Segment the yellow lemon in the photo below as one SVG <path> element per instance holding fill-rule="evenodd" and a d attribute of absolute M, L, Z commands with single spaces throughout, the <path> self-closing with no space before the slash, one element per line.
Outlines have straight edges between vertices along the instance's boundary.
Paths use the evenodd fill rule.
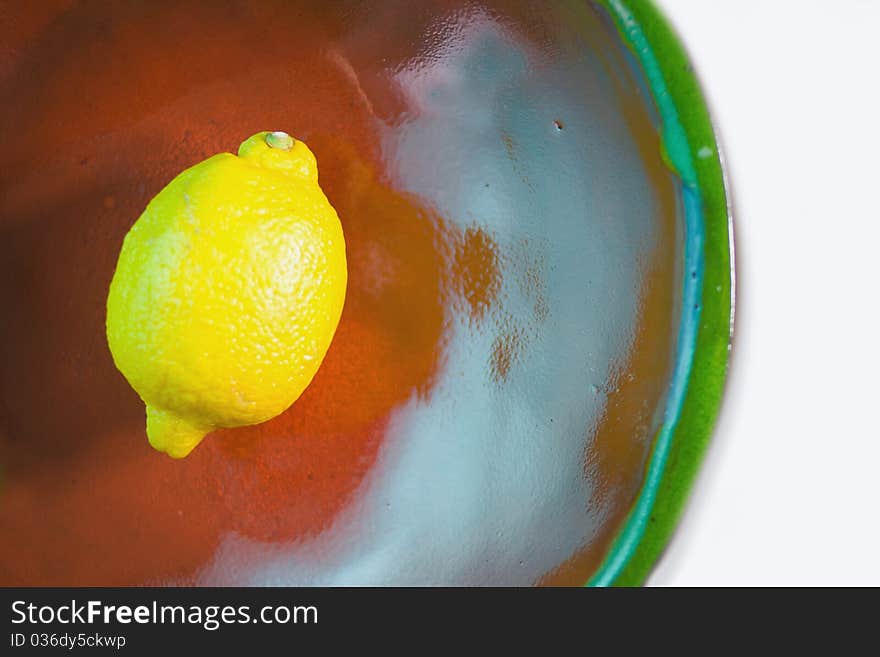
<path fill-rule="evenodd" d="M 237 155 L 220 153 L 182 172 L 154 197 L 124 240 L 107 299 L 107 339 L 115 364 L 146 404 L 147 433 L 151 446 L 177 459 L 186 456 L 212 429 L 261 423 L 281 413 L 295 401 L 311 381 L 326 354 L 342 313 L 347 279 L 344 238 L 338 216 L 319 186 L 316 159 L 306 145 L 284 133 L 260 133 L 242 142 Z"/>

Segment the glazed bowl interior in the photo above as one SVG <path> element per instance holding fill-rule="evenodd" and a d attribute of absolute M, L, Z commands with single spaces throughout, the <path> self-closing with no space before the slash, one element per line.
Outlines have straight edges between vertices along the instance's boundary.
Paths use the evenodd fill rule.
<path fill-rule="evenodd" d="M 427 0 L 416 2 L 266 2 L 59 4 L 51 13 L 23 7 L 3 38 L 9 45 L 0 79 L 5 98 L 0 125 L 6 156 L 0 199 L 0 389 L 0 584 L 584 584 L 605 559 L 643 487 L 654 440 L 666 420 L 680 346 L 687 232 L 684 186 L 663 152 L 660 115 L 645 74 L 602 3 Z M 262 425 L 216 432 L 182 462 L 169 459 L 146 444 L 143 404 L 114 367 L 104 337 L 105 301 L 122 239 L 150 199 L 178 172 L 263 130 L 284 130 L 307 142 L 317 156 L 321 186 L 341 217 L 346 237 L 350 281 L 342 321 L 325 362 L 307 392 L 286 413 Z"/>

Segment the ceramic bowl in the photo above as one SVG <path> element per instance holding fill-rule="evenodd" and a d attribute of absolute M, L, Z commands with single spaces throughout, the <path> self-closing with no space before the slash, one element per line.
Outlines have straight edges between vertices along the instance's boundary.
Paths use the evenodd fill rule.
<path fill-rule="evenodd" d="M 0 464 L 0 584 L 444 585 L 635 584 L 643 581 L 674 527 L 710 432 L 725 376 L 732 312 L 729 216 L 716 139 L 692 69 L 675 35 L 650 3 L 625 0 L 533 3 L 496 0 L 262 2 L 80 4 L 60 2 L 50 11 L 21 3 L 2 27 L 0 132 L 5 151 L 0 193 Z M 320 183 L 343 220 L 350 271 L 346 307 L 331 350 L 310 388 L 286 413 L 262 425 L 214 433 L 182 462 L 154 452 L 145 440 L 143 404 L 112 364 L 104 333 L 106 295 L 122 240 L 147 203 L 176 173 L 263 130 L 284 130 L 307 142 L 318 158 Z"/>

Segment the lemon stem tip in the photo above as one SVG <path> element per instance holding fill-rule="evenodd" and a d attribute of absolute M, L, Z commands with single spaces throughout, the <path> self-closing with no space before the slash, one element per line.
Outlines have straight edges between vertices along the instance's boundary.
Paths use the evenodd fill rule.
<path fill-rule="evenodd" d="M 275 131 L 267 134 L 265 138 L 267 144 L 271 148 L 287 151 L 290 151 L 293 147 L 295 143 L 294 138 L 287 133 L 282 131 Z"/>

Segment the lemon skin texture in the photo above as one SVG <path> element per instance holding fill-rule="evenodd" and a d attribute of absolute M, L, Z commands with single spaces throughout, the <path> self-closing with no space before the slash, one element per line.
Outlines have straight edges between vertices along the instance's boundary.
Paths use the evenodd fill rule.
<path fill-rule="evenodd" d="M 220 153 L 182 172 L 154 197 L 124 240 L 107 298 L 107 340 L 115 364 L 146 405 L 148 440 L 154 448 L 176 458 L 186 457 L 212 429 L 262 423 L 286 410 L 311 382 L 329 347 L 343 310 L 347 278 L 344 237 L 338 216 L 320 188 L 315 157 L 302 141 L 293 141 L 289 149 L 270 147 L 266 133 L 259 133 L 242 143 L 237 155 Z"/>

